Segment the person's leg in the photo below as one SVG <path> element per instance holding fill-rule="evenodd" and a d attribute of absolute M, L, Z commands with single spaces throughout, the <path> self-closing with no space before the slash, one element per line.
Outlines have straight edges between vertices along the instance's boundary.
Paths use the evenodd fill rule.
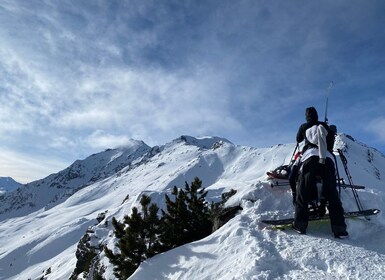
<path fill-rule="evenodd" d="M 295 205 L 297 193 L 297 187 L 298 169 L 298 165 L 292 165 L 289 175 L 289 181 L 292 193 L 293 200 L 293 204 Z"/>
<path fill-rule="evenodd" d="M 346 227 L 345 219 L 343 215 L 344 211 L 342 204 L 339 198 L 338 193 L 336 186 L 335 170 L 334 166 L 334 162 L 329 158 L 327 158 L 325 166 L 323 172 L 323 183 L 324 181 L 323 191 L 328 203 L 328 208 L 329 210 L 331 227 L 334 234 L 346 233 Z"/>
<path fill-rule="evenodd" d="M 316 188 L 316 180 L 315 176 L 317 171 L 318 157 L 312 157 L 303 163 L 303 168 L 302 173 L 300 176 L 299 183 L 297 187 L 297 195 L 295 209 L 294 226 L 300 230 L 304 232 L 308 225 L 308 205 L 313 193 Z"/>

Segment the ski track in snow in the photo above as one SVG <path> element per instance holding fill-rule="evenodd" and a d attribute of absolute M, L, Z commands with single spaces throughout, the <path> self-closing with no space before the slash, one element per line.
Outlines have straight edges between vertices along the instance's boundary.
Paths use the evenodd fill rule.
<path fill-rule="evenodd" d="M 71 172 L 110 170 L 126 161 L 125 155 L 130 158 L 129 165 L 110 176 L 84 187 L 68 197 L 64 197 L 46 206 L 36 203 L 35 209 L 26 207 L 0 215 L 0 279 L 39 279 L 49 267 L 52 271 L 45 279 L 68 279 L 76 265 L 75 251 L 79 240 L 90 227 L 94 232 L 93 240 L 113 247 L 114 241 L 111 224 L 98 223 L 95 218 L 102 212 L 106 213 L 105 222 L 115 217 L 120 221 L 124 215 L 129 215 L 133 206 L 138 206 L 141 195 L 146 192 L 158 206 L 164 206 L 164 195 L 174 186 L 183 187 L 185 181 L 190 182 L 198 175 L 208 191 L 208 198 L 218 202 L 223 192 L 236 188 L 237 194 L 229 199 L 227 206 L 242 204 L 243 210 L 218 230 L 204 239 L 176 248 L 145 261 L 129 279 L 134 280 L 181 280 L 296 279 L 385 279 L 385 219 L 383 211 L 369 221 L 362 218 L 346 220 L 350 237 L 344 241 L 332 237 L 329 221 L 310 223 L 306 235 L 299 235 L 291 230 L 274 230 L 261 223 L 261 219 L 293 217 L 293 209 L 289 187 L 271 187 L 266 181 L 265 173 L 289 161 L 295 144 L 283 145 L 260 149 L 236 146 L 221 138 L 196 138 L 185 136 L 153 151 L 151 157 L 143 159 L 143 154 L 151 149 L 140 142 L 135 142 L 129 148 L 130 153 L 119 150 L 110 150 L 87 158 L 84 162 L 78 161 L 72 167 Z M 363 207 L 381 209 L 385 203 L 385 157 L 373 150 L 342 135 L 337 140 L 337 145 L 345 151 L 355 184 L 365 185 L 367 189 L 358 191 Z M 48 179 L 45 186 L 42 182 L 39 191 L 31 196 L 27 193 L 33 188 L 25 188 L 24 196 L 31 201 L 40 195 L 48 202 L 54 196 L 65 190 L 49 187 L 52 182 Z M 340 194 L 346 211 L 357 210 L 352 191 L 344 188 Z M 105 273 L 106 279 L 115 279 L 110 264 Z M 110 169 L 100 169 L 97 163 L 110 165 Z M 340 174 L 344 176 L 343 167 L 339 163 Z M 211 148 L 215 142 L 221 144 L 215 149 Z M 109 265 L 104 257 L 102 263 Z M 91 178 L 91 174 L 84 177 Z"/>

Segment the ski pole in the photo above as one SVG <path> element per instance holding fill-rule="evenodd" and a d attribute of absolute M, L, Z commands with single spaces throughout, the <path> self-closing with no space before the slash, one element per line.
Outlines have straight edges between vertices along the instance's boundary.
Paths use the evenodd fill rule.
<path fill-rule="evenodd" d="M 291 162 L 293 158 L 295 154 L 295 153 L 299 146 L 299 143 L 297 143 L 294 150 L 292 155 L 290 159 Z"/>
<path fill-rule="evenodd" d="M 341 180 L 338 167 L 336 155 L 333 153 L 332 153 L 334 160 L 336 168 L 337 181 L 338 187 L 338 196 L 340 200 L 341 198 Z"/>
<path fill-rule="evenodd" d="M 328 121 L 327 117 L 328 103 L 328 98 L 330 94 L 331 89 L 333 85 L 333 81 L 331 81 L 328 87 L 326 95 L 326 99 L 325 114 L 325 118 L 324 120 L 326 124 Z"/>
<path fill-rule="evenodd" d="M 340 157 L 344 167 L 346 175 L 347 175 L 349 182 L 352 187 L 352 192 L 354 197 L 359 211 L 361 211 L 363 210 L 361 202 L 358 195 L 357 190 L 353 187 L 356 185 L 354 185 L 352 177 L 349 170 L 347 166 L 347 160 L 343 153 L 341 149 L 339 149 L 337 150 L 340 155 Z M 369 220 L 371 219 L 365 216 L 366 219 Z"/>

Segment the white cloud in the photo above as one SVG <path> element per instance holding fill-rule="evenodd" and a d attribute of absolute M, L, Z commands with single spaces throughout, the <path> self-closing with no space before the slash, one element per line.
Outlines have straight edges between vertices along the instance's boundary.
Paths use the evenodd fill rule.
<path fill-rule="evenodd" d="M 67 150 L 70 148 L 74 148 L 80 143 L 77 143 L 74 141 L 64 136 L 51 136 L 51 141 L 49 144 L 49 146 L 55 149 L 63 149 L 63 148 Z M 50 135 L 44 135 L 47 137 Z"/>
<path fill-rule="evenodd" d="M 112 135 L 105 132 L 101 130 L 96 130 L 98 131 L 94 131 L 91 135 L 86 138 L 84 142 L 90 146 L 94 148 L 101 149 L 111 148 L 115 148 L 127 145 L 130 141 L 131 139 L 128 137 L 124 135 L 116 136 L 118 135 Z"/>
<path fill-rule="evenodd" d="M 373 5 L 365 5 L 365 13 L 358 13 L 360 7 L 351 5 L 343 16 L 334 17 L 329 12 L 342 5 L 329 2 L 322 4 L 307 3 L 298 10 L 295 3 L 264 3 L 245 1 L 236 4 L 225 0 L 220 6 L 208 2 L 200 6 L 192 2 L 171 7 L 166 3 L 157 1 L 103 2 L 71 1 L 53 2 L 9 1 L 0 2 L 0 53 L 0 145 L 28 148 L 28 153 L 37 152 L 57 155 L 62 151 L 77 157 L 99 149 L 122 144 L 130 138 L 143 140 L 150 145 L 163 143 L 183 134 L 202 135 L 217 135 L 250 145 L 271 145 L 292 138 L 291 126 L 295 130 L 303 118 L 303 111 L 307 104 L 324 109 L 324 90 L 331 78 L 335 79 L 336 87 L 331 106 L 332 117 L 351 126 L 350 121 L 359 115 L 363 121 L 357 125 L 362 131 L 362 123 L 383 111 L 382 95 L 371 94 L 372 103 L 360 100 L 367 92 L 355 90 L 364 81 L 375 89 L 383 74 L 382 49 L 370 48 L 360 57 L 362 47 L 360 40 L 371 46 L 382 46 L 380 28 L 371 38 L 368 26 L 382 26 L 376 17 L 372 17 Z M 351 109 L 338 112 L 335 108 L 342 105 Z M 383 132 L 376 132 L 379 138 L 383 139 Z M 364 60 L 366 69 L 359 67 Z"/>
<path fill-rule="evenodd" d="M 230 114 L 228 93 L 222 90 L 224 82 L 208 69 L 183 73 L 168 73 L 163 71 L 151 69 L 146 71 L 142 70 L 133 71 L 119 68 L 110 68 L 103 71 L 90 71 L 86 79 L 78 81 L 75 94 L 63 97 L 73 99 L 74 106 L 58 115 L 57 119 L 53 121 L 56 127 L 84 129 L 123 129 L 135 135 L 133 128 L 140 123 L 150 131 L 155 129 L 169 132 L 182 127 L 190 127 L 202 130 L 206 128 L 221 127 L 229 129 L 241 126 Z"/>
<path fill-rule="evenodd" d="M 16 151 L 0 149 L 0 164 L 1 168 L 0 172 L 0 176 L 9 176 L 13 178 L 17 181 L 21 183 L 27 183 L 31 181 L 43 178 L 53 173 L 55 173 L 67 167 L 70 163 L 47 157 L 36 156 L 30 155 Z"/>
<path fill-rule="evenodd" d="M 385 117 L 381 117 L 376 119 L 375 119 L 370 122 L 367 127 L 367 130 L 378 137 L 379 140 L 385 143 Z"/>
<path fill-rule="evenodd" d="M 121 15 L 111 22 L 75 5 L 39 5 L 39 12 L 35 17 L 28 5 L 23 5 L 19 8 L 10 2 L 7 9 L 21 21 L 11 20 L 13 29 L 22 29 L 24 36 L 7 37 L 3 32 L 4 42 L 2 49 L 8 51 L 1 56 L 12 65 L 5 70 L 8 83 L 11 76 L 15 79 L 7 91 L 7 98 L 13 99 L 12 103 L 2 102 L 4 110 L 10 112 L 0 120 L 11 125 L 1 127 L 20 131 L 51 130 L 54 138 L 56 134 L 71 133 L 75 130 L 113 130 L 118 129 L 120 134 L 124 132 L 148 138 L 157 133 L 177 135 L 187 129 L 203 133 L 216 130 L 216 126 L 227 130 L 240 127 L 240 123 L 231 115 L 228 94 L 224 89 L 226 81 L 219 73 L 206 62 L 189 65 L 193 67 L 170 72 L 162 69 L 157 65 L 153 68 L 143 57 L 143 50 L 159 44 L 168 27 L 173 25 L 172 19 L 166 17 L 165 11 L 157 10 L 155 19 L 158 23 L 149 28 L 144 28 L 139 32 L 125 23 L 133 18 L 144 18 L 149 10 L 155 12 L 148 3 L 143 5 L 138 2 L 130 8 L 130 13 Z M 87 22 L 86 29 L 82 26 L 76 27 L 77 20 Z M 27 39 L 34 43 L 28 46 L 24 44 Z M 122 59 L 133 60 L 133 66 Z M 18 116 L 12 116 L 12 112 L 18 110 Z M 104 13 L 103 9 L 97 9 L 96 13 Z M 39 31 L 27 32 L 32 27 Z M 18 47 L 13 50 L 14 43 L 18 43 Z M 170 50 L 178 46 L 173 43 Z M 54 139 L 52 146 L 58 146 Z M 104 28 L 103 35 L 99 32 Z"/>

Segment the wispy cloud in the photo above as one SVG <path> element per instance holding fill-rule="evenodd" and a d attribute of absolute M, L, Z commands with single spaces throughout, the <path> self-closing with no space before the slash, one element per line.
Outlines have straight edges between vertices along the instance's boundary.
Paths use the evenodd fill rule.
<path fill-rule="evenodd" d="M 11 176 L 17 181 L 21 183 L 27 183 L 33 180 L 40 179 L 50 174 L 55 173 L 64 168 L 62 167 L 69 163 L 55 159 L 50 158 L 52 157 L 40 157 L 36 155 L 31 156 L 24 153 L 20 153 L 3 149 L 0 149 L 1 156 L 0 157 L 0 166 L 2 167 L 0 172 L 0 176 Z"/>
<path fill-rule="evenodd" d="M 375 135 L 377 141 L 385 142 L 385 117 L 383 117 L 381 118 L 375 119 L 370 122 L 367 127 L 368 131 Z"/>
<path fill-rule="evenodd" d="M 121 147 L 126 145 L 130 142 L 131 138 L 130 138 L 125 135 L 120 135 L 120 136 L 108 134 L 101 130 L 96 130 L 98 131 L 95 131 L 89 136 L 84 140 L 84 142 L 92 147 L 97 149 L 114 148 Z"/>

